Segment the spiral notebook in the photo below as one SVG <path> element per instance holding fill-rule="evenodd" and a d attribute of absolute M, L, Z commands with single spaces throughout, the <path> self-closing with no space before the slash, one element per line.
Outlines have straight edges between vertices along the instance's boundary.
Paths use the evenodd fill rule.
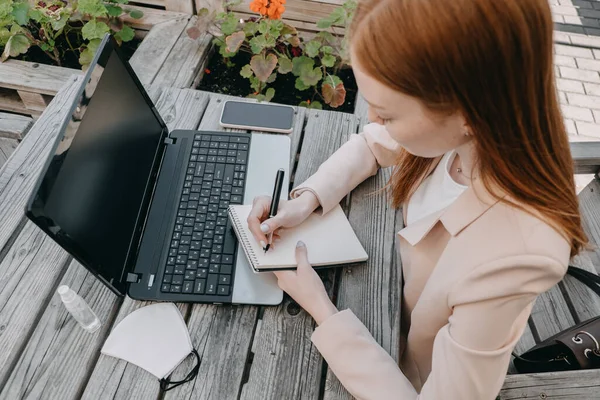
<path fill-rule="evenodd" d="M 300 225 L 293 228 L 287 228 L 280 232 L 281 239 L 274 244 L 275 248 L 271 249 L 265 254 L 263 249 L 250 232 L 246 221 L 252 207 L 251 205 L 229 205 L 229 215 L 236 234 L 249 261 L 256 272 L 289 269 L 295 269 L 297 265 L 295 258 L 295 249 L 297 241 L 301 240 L 307 245 L 309 262 L 314 266 L 330 266 L 363 261 L 367 260 L 368 256 L 357 237 L 343 211 L 339 205 L 325 215 L 314 213 Z"/>

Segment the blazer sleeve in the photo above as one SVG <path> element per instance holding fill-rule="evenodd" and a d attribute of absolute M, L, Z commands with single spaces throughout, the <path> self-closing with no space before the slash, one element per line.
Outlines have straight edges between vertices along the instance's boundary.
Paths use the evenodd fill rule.
<path fill-rule="evenodd" d="M 465 278 L 456 283 L 448 297 L 448 306 L 454 310 L 447 324 L 438 331 L 434 341 L 432 361 L 432 370 L 419 395 L 391 357 L 376 342 L 361 322 L 348 310 L 341 311 L 324 321 L 313 333 L 312 340 L 334 373 L 351 394 L 360 399 L 432 400 L 436 399 L 459 400 L 467 399 L 492 400 L 496 398 L 504 382 L 512 350 L 522 335 L 535 298 L 560 281 L 566 272 L 566 267 L 556 260 L 547 257 L 526 255 L 499 260 L 478 267 Z"/>
<path fill-rule="evenodd" d="M 322 208 L 322 212 L 326 213 L 335 207 L 341 200 L 346 195 L 359 184 L 370 176 L 375 175 L 380 167 L 388 167 L 394 165 L 397 160 L 400 150 L 400 146 L 389 134 L 383 125 L 372 123 L 365 126 L 362 133 L 351 135 L 350 139 L 323 163 L 316 172 L 300 185 L 291 191 L 290 197 L 295 198 L 305 191 L 310 191 L 315 194 Z"/>

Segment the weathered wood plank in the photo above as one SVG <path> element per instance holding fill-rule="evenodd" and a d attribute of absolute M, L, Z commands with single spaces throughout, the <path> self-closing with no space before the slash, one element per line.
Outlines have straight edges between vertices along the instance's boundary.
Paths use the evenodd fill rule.
<path fill-rule="evenodd" d="M 8 89 L 0 87 L 0 110 L 4 111 L 21 113 L 24 114 L 28 114 L 34 116 L 39 116 L 42 112 L 36 111 L 28 110 L 23 103 L 16 91 L 12 89 Z"/>
<path fill-rule="evenodd" d="M 82 329 L 65 309 L 58 294 L 54 293 L 33 334 L 15 366 L 0 398 L 55 399 L 77 399 L 96 360 L 99 351 L 105 340 L 119 305 L 122 301 L 76 261 L 72 261 L 60 284 L 66 284 L 86 300 L 103 324 L 99 330 L 91 334 Z"/>
<path fill-rule="evenodd" d="M 131 5 L 127 5 L 127 10 L 139 10 L 145 15 L 139 19 L 134 19 L 129 16 L 129 14 L 123 14 L 121 19 L 134 29 L 145 30 L 150 30 L 155 26 L 169 21 L 181 19 L 186 19 L 190 17 L 188 14 L 179 12 L 156 9 L 145 7 L 140 7 Z"/>
<path fill-rule="evenodd" d="M 59 93 L 57 97 L 51 102 L 43 116 L 38 120 L 29 133 L 25 136 L 18 149 L 4 166 L 0 170 L 0 217 L 2 224 L 0 228 L 0 250 L 4 247 L 15 230 L 24 218 L 24 207 L 30 195 L 31 190 L 37 179 L 43 165 L 53 144 L 61 124 L 65 117 L 82 81 L 82 77 L 74 77 Z"/>
<path fill-rule="evenodd" d="M 402 214 L 391 207 L 386 192 L 374 193 L 386 185 L 391 175 L 390 169 L 384 169 L 363 183 L 351 193 L 349 220 L 361 242 L 369 254 L 369 258 L 367 262 L 344 267 L 337 294 L 337 307 L 341 310 L 350 308 L 369 330 L 377 342 L 398 362 L 400 347 L 401 262 L 396 247 L 396 233 L 403 227 Z M 328 368 L 324 399 L 333 399 L 352 398 L 329 368 Z M 376 214 L 378 218 L 372 219 Z"/>
<path fill-rule="evenodd" d="M 305 0 L 291 0 L 286 2 L 285 7 L 286 9 L 283 15 L 284 21 L 298 21 L 315 23 L 332 13 L 338 6 L 336 5 Z M 230 9 L 228 10 L 246 13 L 251 13 L 249 6 L 252 0 L 244 0 L 240 4 L 228 8 Z"/>
<path fill-rule="evenodd" d="M 188 14 L 194 14 L 194 5 L 193 0 L 165 0 L 165 6 L 166 10 L 171 11 L 182 12 Z"/>
<path fill-rule="evenodd" d="M 21 140 L 25 135 L 31 127 L 33 125 L 33 121 L 31 117 L 16 114 L 6 113 L 0 112 L 0 137 L 4 138 Z"/>
<path fill-rule="evenodd" d="M 575 166 L 575 172 L 578 174 L 596 174 L 600 169 L 600 142 L 571 142 L 570 144 L 571 154 L 573 158 Z"/>
<path fill-rule="evenodd" d="M 14 139 L 0 138 L 0 168 L 7 161 L 10 156 L 18 146 L 18 141 Z"/>
<path fill-rule="evenodd" d="M 144 399 L 156 398 L 159 393 L 159 385 L 155 377 L 143 370 L 120 360 L 107 356 L 101 355 L 98 360 L 83 394 L 84 399 Z M 165 88 L 154 85 L 150 87 L 151 97 L 160 92 L 160 97 L 155 102 L 157 109 L 170 130 L 177 129 L 196 129 L 208 103 L 208 94 L 201 92 L 187 89 Z M 136 309 L 152 303 L 148 302 L 139 302 L 126 298 L 120 310 L 115 323 L 117 323 Z M 189 305 L 185 304 L 178 304 L 183 316 L 187 314 Z"/>
<path fill-rule="evenodd" d="M 4 386 L 13 368 L 47 304 L 63 273 L 66 269 L 69 256 L 57 245 L 31 223 L 28 223 L 18 236 L 6 255 L 0 264 L 0 349 L 0 388 Z M 4 208 L 11 208 L 8 203 L 0 202 Z"/>
<path fill-rule="evenodd" d="M 189 16 L 184 17 L 173 19 L 163 23 L 154 26 L 140 45 L 129 61 L 140 81 L 145 85 L 151 84 L 158 73 L 187 24 Z"/>
<path fill-rule="evenodd" d="M 548 291 L 540 295 L 536 300 L 531 315 L 531 319 L 539 336 L 540 340 L 544 340 L 558 332 L 573 326 L 575 322 L 565 299 L 558 286 L 554 286 Z"/>
<path fill-rule="evenodd" d="M 591 243 L 597 246 L 600 244 L 600 210 L 598 207 L 600 192 L 600 182 L 596 179 L 589 184 L 579 195 L 580 203 L 580 210 L 583 217 L 583 224 L 589 239 Z M 600 250 L 597 248 L 587 254 L 595 268 L 597 273 L 600 273 Z"/>
<path fill-rule="evenodd" d="M 191 39 L 187 33 L 187 29 L 195 25 L 198 18 L 193 16 L 181 33 L 174 46 L 154 79 L 153 83 L 178 88 L 187 88 L 191 87 L 195 77 L 197 76 L 200 70 L 203 70 L 208 60 L 208 56 L 211 46 L 212 36 L 207 32 L 203 34 L 197 39 Z"/>
<path fill-rule="evenodd" d="M 80 70 L 22 61 L 10 59 L 5 62 L 0 64 L 0 87 L 8 88 L 42 94 L 55 95 L 73 75 L 83 75 L 82 71 Z"/>
<path fill-rule="evenodd" d="M 254 354 L 248 381 L 244 386 L 241 393 L 241 399 L 271 399 L 290 398 L 317 399 L 319 395 L 319 382 L 321 378 L 323 362 L 321 357 L 309 339 L 315 327 L 313 319 L 286 296 L 281 306 L 265 308 L 259 329 L 255 334 L 253 346 Z M 318 166 L 324 161 L 338 148 L 348 140 L 350 134 L 355 133 L 359 121 L 352 115 L 334 112 L 307 110 L 307 120 L 297 168 L 295 174 L 294 185 L 301 183 L 317 170 Z M 325 281 L 326 287 L 331 290 L 333 281 Z M 333 269 L 328 276 L 333 277 Z"/>
<path fill-rule="evenodd" d="M 600 391 L 600 370 L 587 370 L 585 371 L 574 371 L 553 373 L 512 375 L 507 377 L 504 386 L 499 395 L 500 400 L 535 399 L 554 399 L 577 400 L 587 400 L 598 399 Z"/>
<path fill-rule="evenodd" d="M 357 94 L 355 107 L 354 114 L 358 116 L 361 120 L 362 125 L 361 127 L 369 123 L 368 116 L 368 112 L 369 106 L 365 99 L 359 91 Z"/>
<path fill-rule="evenodd" d="M 22 90 L 18 90 L 17 93 L 21 99 L 23 103 L 28 110 L 43 112 L 47 105 L 44 98 L 41 94 Z"/>

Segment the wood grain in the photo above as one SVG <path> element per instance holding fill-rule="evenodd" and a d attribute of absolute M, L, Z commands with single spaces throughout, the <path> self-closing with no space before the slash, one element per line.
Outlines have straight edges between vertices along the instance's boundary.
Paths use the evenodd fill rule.
<path fill-rule="evenodd" d="M 198 75 L 199 71 L 204 69 L 207 62 L 211 46 L 212 36 L 207 31 L 197 39 L 193 39 L 188 36 L 187 30 L 195 25 L 198 18 L 193 16 L 181 33 L 168 56 L 159 70 L 153 82 L 157 84 L 180 88 L 187 88 L 191 87 L 195 77 Z"/>
<path fill-rule="evenodd" d="M 326 3 L 322 3 L 305 0 L 288 0 L 285 5 L 285 11 L 283 15 L 283 20 L 295 21 L 299 21 L 315 23 L 332 13 L 338 6 Z M 251 12 L 249 6 L 252 0 L 243 0 L 240 4 L 229 8 L 229 10 L 238 12 L 249 13 Z"/>
<path fill-rule="evenodd" d="M 21 99 L 24 105 L 28 110 L 42 112 L 44 111 L 47 105 L 44 98 L 41 94 L 22 90 L 18 90 L 17 93 Z"/>
<path fill-rule="evenodd" d="M 190 15 L 180 12 L 170 11 L 130 5 L 126 5 L 128 10 L 138 10 L 144 13 L 143 18 L 137 19 L 131 18 L 128 14 L 124 14 L 120 17 L 123 21 L 136 30 L 150 30 L 155 26 L 169 21 L 183 19 L 188 19 Z"/>
<path fill-rule="evenodd" d="M 37 324 L 40 317 L 66 268 L 69 257 L 64 251 L 31 223 L 28 223 L 18 236 L 0 264 L 0 349 L 0 388 L 4 387 L 9 376 L 23 349 Z M 3 208 L 11 208 L 9 204 L 3 202 Z M 7 386 L 4 390 L 13 390 Z"/>
<path fill-rule="evenodd" d="M 37 111 L 28 110 L 23 103 L 20 98 L 16 90 L 4 88 L 0 87 L 0 110 L 2 111 L 15 112 L 35 116 L 39 116 L 41 113 Z"/>
<path fill-rule="evenodd" d="M 83 399 L 143 399 L 156 398 L 160 391 L 157 379 L 149 373 L 135 366 L 108 356 L 100 355 L 85 389 L 83 395 Z M 208 103 L 208 94 L 197 91 L 151 86 L 149 92 L 154 96 L 160 92 L 160 96 L 155 102 L 157 109 L 170 130 L 177 129 L 196 129 Z M 131 312 L 153 302 L 141 302 L 126 298 L 116 318 L 115 325 Z M 184 317 L 188 312 L 189 304 L 177 304 Z"/>
<path fill-rule="evenodd" d="M 600 142 L 570 142 L 571 155 L 572 155 L 575 165 L 575 172 L 581 174 L 596 174 L 600 169 Z"/>
<path fill-rule="evenodd" d="M 129 61 L 140 81 L 145 85 L 152 83 L 158 72 L 161 68 L 187 24 L 190 16 L 183 16 L 183 17 L 170 20 L 154 26 L 142 42 Z"/>
<path fill-rule="evenodd" d="M 193 0 L 165 0 L 165 6 L 166 10 L 171 11 L 181 12 L 189 14 L 194 14 L 194 5 Z"/>
<path fill-rule="evenodd" d="M 553 399 L 576 400 L 591 400 L 599 398 L 598 393 L 600 393 L 600 370 L 588 370 L 586 371 L 577 371 L 537 374 L 512 375 L 507 377 L 505 384 L 499 395 L 499 399 L 504 400 L 531 399 Z"/>
<path fill-rule="evenodd" d="M 0 87 L 25 91 L 42 94 L 55 95 L 71 77 L 73 75 L 83 75 L 81 70 L 22 61 L 10 59 L 0 64 Z"/>
<path fill-rule="evenodd" d="M 351 192 L 349 220 L 357 235 L 369 255 L 368 261 L 343 268 L 337 294 L 337 306 L 339 310 L 350 309 L 365 325 L 379 344 L 398 362 L 400 347 L 401 261 L 396 246 L 396 234 L 403 226 L 401 211 L 395 210 L 390 206 L 386 192 L 376 192 L 385 186 L 391 175 L 390 169 L 383 169 L 375 176 L 368 179 Z M 352 397 L 345 389 L 330 369 L 328 368 L 324 399 L 351 399 Z M 379 216 L 374 220 L 373 215 Z"/>
<path fill-rule="evenodd" d="M 35 329 L 10 376 L 4 391 L 0 394 L 0 398 L 55 399 L 77 399 L 87 380 L 89 372 L 95 363 L 99 351 L 105 340 L 117 310 L 122 300 L 112 292 L 76 261 L 72 261 L 60 284 L 67 285 L 85 299 L 102 323 L 101 329 L 93 333 L 89 333 L 79 326 L 66 310 L 58 294 L 54 293 Z M 68 384 L 57 385 L 56 382 L 63 382 Z"/>
<path fill-rule="evenodd" d="M 10 156 L 18 146 L 18 141 L 14 139 L 0 138 L 0 169 L 4 165 Z"/>
<path fill-rule="evenodd" d="M 59 93 L 56 98 L 52 101 L 43 115 L 35 124 L 23 140 L 11 158 L 0 170 L 0 219 L 2 223 L 0 227 L 0 249 L 4 248 L 16 229 L 24 218 L 24 208 L 43 165 L 53 144 L 61 124 L 64 119 L 81 83 L 82 77 L 74 77 Z"/>
<path fill-rule="evenodd" d="M 310 340 L 315 325 L 312 318 L 286 296 L 281 306 L 265 308 L 263 316 L 254 338 L 253 349 L 254 355 L 248 379 L 241 392 L 241 399 L 314 399 L 318 398 L 323 364 L 322 359 Z M 355 133 L 358 124 L 356 116 L 335 112 L 307 110 L 307 120 L 300 152 L 300 157 L 295 174 L 294 185 L 301 183 L 317 170 L 318 166 L 324 161 L 338 148 L 347 141 L 351 133 Z M 329 280 L 324 283 L 330 291 L 334 283 Z M 329 276 L 333 278 L 333 271 L 329 271 Z"/>
<path fill-rule="evenodd" d="M 0 137 L 4 138 L 20 140 L 24 137 L 33 124 L 33 121 L 31 117 L 17 114 L 6 113 L 0 112 Z"/>

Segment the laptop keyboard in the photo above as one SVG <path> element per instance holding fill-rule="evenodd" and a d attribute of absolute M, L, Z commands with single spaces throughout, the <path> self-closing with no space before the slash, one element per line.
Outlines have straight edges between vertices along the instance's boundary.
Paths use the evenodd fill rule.
<path fill-rule="evenodd" d="M 250 141 L 249 134 L 229 134 L 225 135 L 207 134 L 196 134 L 194 140 L 173 232 L 161 288 L 161 292 L 219 296 L 230 296 L 233 282 L 237 241 L 229 220 L 227 211 L 229 204 L 242 204 Z"/>

